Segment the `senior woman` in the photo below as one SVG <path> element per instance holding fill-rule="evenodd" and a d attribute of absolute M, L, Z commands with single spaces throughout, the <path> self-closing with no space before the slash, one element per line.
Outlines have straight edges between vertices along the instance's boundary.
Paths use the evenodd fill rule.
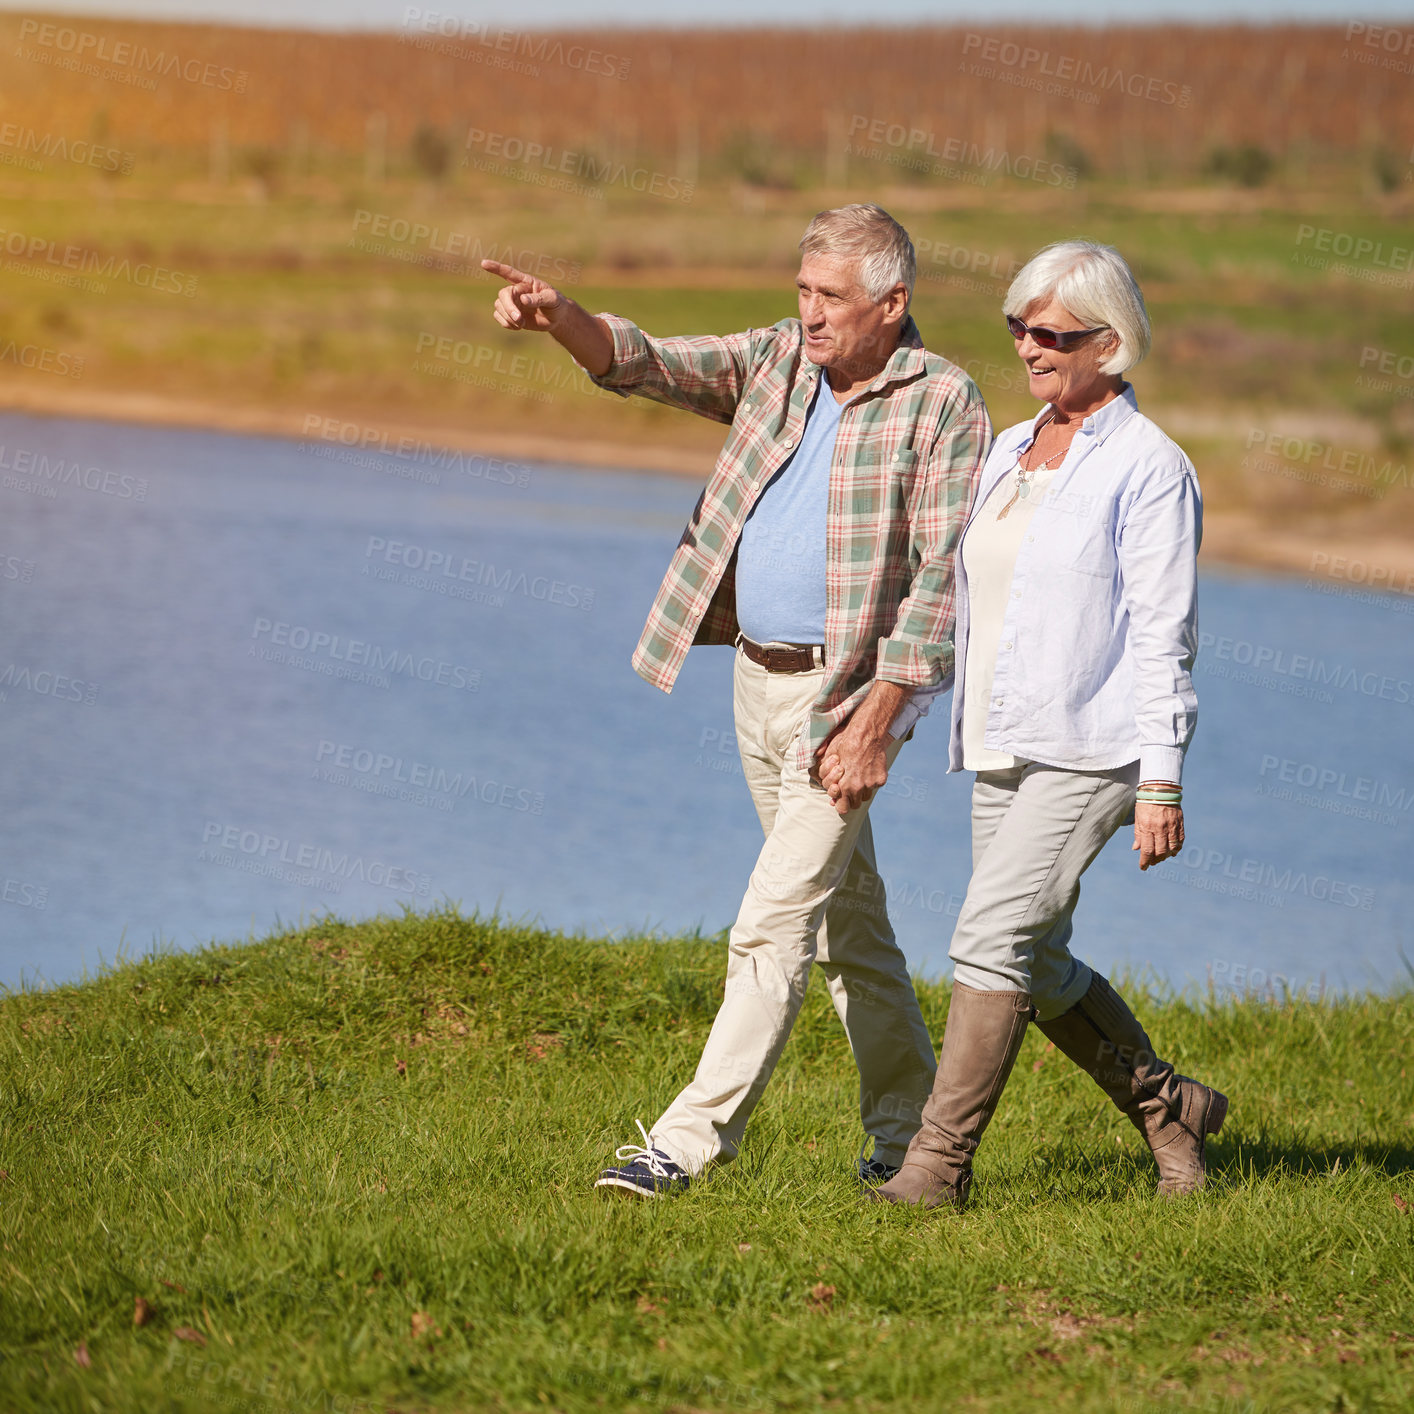
<path fill-rule="evenodd" d="M 1071 955 L 1070 940 L 1081 875 L 1114 833 L 1132 820 L 1140 870 L 1176 855 L 1182 847 L 1181 768 L 1197 715 L 1190 673 L 1196 646 L 1196 559 L 1202 514 L 1199 489 L 1190 459 L 1140 412 L 1124 373 L 1146 356 L 1151 336 L 1142 294 L 1124 260 L 1110 247 L 1072 240 L 1044 248 L 1018 273 L 1003 312 L 1042 412 L 996 438 L 959 546 L 950 769 L 973 770 L 973 874 L 951 946 L 955 980 L 935 1085 L 899 1174 L 870 1195 L 880 1201 L 961 1207 L 968 1196 L 974 1155 L 1033 1019 L 1058 1049 L 1091 1075 L 1144 1136 L 1157 1162 L 1161 1195 L 1183 1194 L 1203 1185 L 1205 1140 L 1225 1120 L 1227 1098 L 1160 1060 L 1142 1026 L 1106 979 Z"/>

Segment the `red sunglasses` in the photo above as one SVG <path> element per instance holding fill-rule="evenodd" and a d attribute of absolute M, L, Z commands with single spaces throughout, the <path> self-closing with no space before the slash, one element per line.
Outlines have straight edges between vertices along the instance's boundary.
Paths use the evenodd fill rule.
<path fill-rule="evenodd" d="M 1095 333 L 1111 327 L 1104 326 L 1078 331 L 1058 331 L 1047 328 L 1027 325 L 1019 319 L 1010 316 L 1006 318 L 1007 328 L 1014 339 L 1020 342 L 1028 333 L 1039 347 L 1050 350 L 1062 350 Z"/>

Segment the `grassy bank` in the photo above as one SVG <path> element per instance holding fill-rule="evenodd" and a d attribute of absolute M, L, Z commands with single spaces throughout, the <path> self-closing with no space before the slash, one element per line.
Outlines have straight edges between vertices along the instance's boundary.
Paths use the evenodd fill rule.
<path fill-rule="evenodd" d="M 931 1220 L 860 1204 L 849 1175 L 857 1144 L 852 1064 L 822 988 L 815 986 L 738 1164 L 679 1200 L 648 1207 L 605 1201 L 588 1188 L 593 1173 L 688 1077 L 721 992 L 720 941 L 590 943 L 442 913 L 351 925 L 327 921 L 265 941 L 149 960 L 88 983 L 0 1000 L 0 1407 L 17 1410 L 785 1408 L 1017 1409 L 1039 1400 L 1065 1411 L 1406 1409 L 1414 1365 L 1414 1011 L 1407 996 L 1289 1005 L 1149 998 L 1139 1009 L 1163 1051 L 1234 1098 L 1206 1194 L 1174 1206 L 1152 1198 L 1153 1168 L 1130 1127 L 1033 1030 L 980 1159 L 977 1201 L 966 1215 Z M 945 987 L 919 988 L 935 1038 L 947 1010 Z"/>

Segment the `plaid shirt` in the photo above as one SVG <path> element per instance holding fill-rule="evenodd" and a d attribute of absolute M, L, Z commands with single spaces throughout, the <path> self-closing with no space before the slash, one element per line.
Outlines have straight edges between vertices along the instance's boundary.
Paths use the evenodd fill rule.
<path fill-rule="evenodd" d="M 991 425 L 979 389 L 958 367 L 925 349 L 911 316 L 886 367 L 842 412 L 831 473 L 827 529 L 826 675 L 797 748 L 797 765 L 809 769 L 820 746 L 862 700 L 876 678 L 916 689 L 947 686 L 953 671 L 954 554 L 991 441 Z M 596 383 L 626 397 L 632 392 L 730 425 L 730 433 L 669 566 L 632 659 L 634 669 L 649 682 L 670 692 L 691 644 L 734 644 L 739 632 L 735 609 L 735 554 L 742 528 L 760 494 L 797 447 L 821 370 L 804 356 L 802 326 L 797 318 L 727 337 L 651 338 L 626 319 L 605 313 L 614 341 L 613 365 Z"/>

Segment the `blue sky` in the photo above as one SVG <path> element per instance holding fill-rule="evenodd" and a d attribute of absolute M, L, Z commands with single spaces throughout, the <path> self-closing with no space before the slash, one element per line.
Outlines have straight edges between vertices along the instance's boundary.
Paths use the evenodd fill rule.
<path fill-rule="evenodd" d="M 1029 19 L 1058 24 L 1187 20 L 1196 22 L 1341 21 L 1381 18 L 1414 27 L 1414 0 L 1195 0 L 984 0 L 854 0 L 714 0 L 708 5 L 671 0 L 519 0 L 487 3 L 483 0 L 419 0 L 422 12 L 519 29 L 556 25 L 578 27 L 661 25 L 818 25 L 822 23 L 992 23 Z M 69 0 L 40 0 L 37 7 L 53 13 L 115 17 L 202 20 L 301 28 L 399 28 L 407 5 L 404 0 Z M 28 6 L 0 5 L 0 10 L 31 10 Z"/>

